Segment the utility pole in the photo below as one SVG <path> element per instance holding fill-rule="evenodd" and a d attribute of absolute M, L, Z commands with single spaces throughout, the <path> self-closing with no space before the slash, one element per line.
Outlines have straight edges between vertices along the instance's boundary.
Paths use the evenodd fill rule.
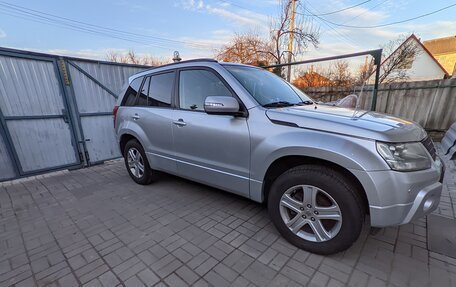
<path fill-rule="evenodd" d="M 293 47 L 294 35 L 293 30 L 294 32 L 295 12 L 295 0 L 291 0 L 291 10 L 292 8 L 291 15 L 290 24 L 289 28 L 290 32 L 289 34 L 288 51 L 288 63 L 291 63 L 292 57 Z M 289 81 L 290 83 L 291 77 L 291 65 L 288 65 L 287 77 L 287 81 Z"/>

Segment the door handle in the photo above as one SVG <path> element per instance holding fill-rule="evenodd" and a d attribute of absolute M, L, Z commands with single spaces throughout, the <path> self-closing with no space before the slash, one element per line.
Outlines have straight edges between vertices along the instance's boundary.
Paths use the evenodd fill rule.
<path fill-rule="evenodd" d="M 141 117 L 137 114 L 134 114 L 134 116 L 132 116 L 133 120 L 137 120 Z"/>
<path fill-rule="evenodd" d="M 183 119 L 178 119 L 177 121 L 173 121 L 174 124 L 180 127 L 186 126 L 186 124 Z"/>

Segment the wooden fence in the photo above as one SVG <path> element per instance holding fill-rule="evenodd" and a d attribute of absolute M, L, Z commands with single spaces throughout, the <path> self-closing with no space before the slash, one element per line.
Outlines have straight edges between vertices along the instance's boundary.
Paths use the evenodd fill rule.
<path fill-rule="evenodd" d="M 456 79 L 447 79 L 442 80 L 411 82 L 406 82 L 390 84 L 383 84 L 379 86 L 376 111 L 389 114 L 414 121 L 418 123 L 422 126 L 437 140 L 441 138 L 446 130 L 456 121 Z M 325 102 L 335 101 L 353 93 L 359 95 L 359 107 L 363 109 L 370 109 L 372 98 L 372 86 L 363 87 L 349 87 L 345 88 L 335 87 L 329 87 L 307 88 L 303 90 L 315 100 Z"/>

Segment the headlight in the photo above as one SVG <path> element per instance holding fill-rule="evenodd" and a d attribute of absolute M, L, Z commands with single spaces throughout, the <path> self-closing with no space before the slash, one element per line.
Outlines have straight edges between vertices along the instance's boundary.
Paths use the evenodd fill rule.
<path fill-rule="evenodd" d="M 391 143 L 377 142 L 376 145 L 378 152 L 388 164 L 391 169 L 399 171 L 411 171 L 422 170 L 427 169 L 431 167 L 431 159 L 423 145 L 419 142 L 411 143 Z"/>

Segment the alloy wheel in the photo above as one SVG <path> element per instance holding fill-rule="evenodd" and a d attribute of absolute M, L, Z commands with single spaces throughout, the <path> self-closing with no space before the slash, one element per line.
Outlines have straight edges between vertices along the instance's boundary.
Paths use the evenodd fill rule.
<path fill-rule="evenodd" d="M 282 196 L 280 202 L 280 214 L 287 227 L 296 235 L 303 239 L 314 242 L 322 242 L 330 240 L 338 234 L 341 228 L 342 222 L 342 216 L 340 208 L 336 201 L 325 191 L 317 187 L 309 185 L 297 185 L 288 189 Z"/>
<path fill-rule="evenodd" d="M 127 159 L 129 168 L 131 173 L 132 174 L 137 178 L 141 178 L 144 174 L 144 161 L 139 150 L 133 147 L 128 150 L 128 152 Z"/>

